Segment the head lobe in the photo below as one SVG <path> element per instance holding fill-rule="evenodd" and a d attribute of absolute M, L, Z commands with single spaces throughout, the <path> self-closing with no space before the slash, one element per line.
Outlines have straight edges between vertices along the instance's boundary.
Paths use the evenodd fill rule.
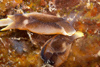
<path fill-rule="evenodd" d="M 15 14 L 14 17 L 14 24 L 17 29 L 25 30 L 23 29 L 25 28 L 23 28 L 26 23 L 27 23 L 29 22 L 25 20 L 27 20 L 27 17 L 23 16 L 23 14 Z"/>
<path fill-rule="evenodd" d="M 27 17 L 26 17 L 21 14 L 17 14 L 13 15 L 9 15 L 8 18 L 9 18 L 14 21 L 6 27 L 2 29 L 2 31 L 12 29 L 16 29 L 25 30 L 24 27 L 23 21 L 24 23 L 24 21 L 27 22 L 24 20 L 27 20 Z"/>
<path fill-rule="evenodd" d="M 21 23 L 26 19 L 28 18 L 22 15 L 24 14 L 15 14 L 14 17 L 14 22 L 17 23 Z"/>

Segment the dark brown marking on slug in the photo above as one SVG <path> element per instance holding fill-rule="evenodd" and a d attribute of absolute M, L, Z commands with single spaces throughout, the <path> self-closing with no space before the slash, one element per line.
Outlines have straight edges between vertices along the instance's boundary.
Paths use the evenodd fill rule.
<path fill-rule="evenodd" d="M 37 13 L 33 12 L 34 13 L 30 13 L 24 16 L 28 17 L 33 18 L 40 21 L 45 22 L 53 22 L 64 21 L 64 19 L 62 18 L 60 18 L 56 16 L 45 14 L 41 13 Z"/>

